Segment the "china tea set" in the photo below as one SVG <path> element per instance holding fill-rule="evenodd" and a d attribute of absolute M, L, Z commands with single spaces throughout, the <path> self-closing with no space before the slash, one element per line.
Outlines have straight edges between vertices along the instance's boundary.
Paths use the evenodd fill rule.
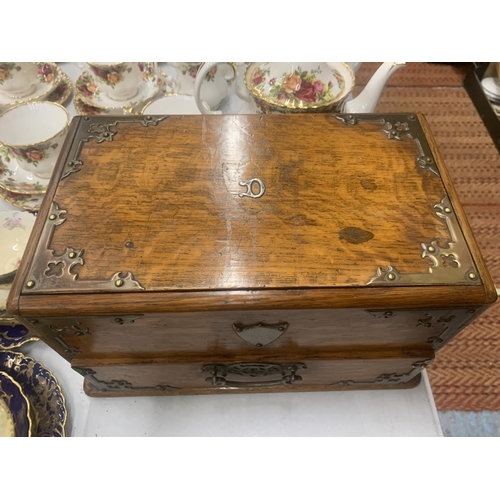
<path fill-rule="evenodd" d="M 358 63 L 315 63 L 269 62 L 237 63 L 227 62 L 169 63 L 161 68 L 158 63 L 144 62 L 89 62 L 74 64 L 82 70 L 74 85 L 74 107 L 78 114 L 85 115 L 170 114 L 221 114 L 221 103 L 231 94 L 241 102 L 240 114 L 272 113 L 331 112 L 368 113 L 373 111 L 388 78 L 405 63 L 383 63 L 357 97 L 352 96 Z M 62 104 L 72 90 L 71 81 L 55 63 L 20 63 L 0 63 L 0 139 L 0 195 L 14 206 L 30 210 L 37 210 L 45 193 L 57 158 L 69 126 L 70 116 Z"/>

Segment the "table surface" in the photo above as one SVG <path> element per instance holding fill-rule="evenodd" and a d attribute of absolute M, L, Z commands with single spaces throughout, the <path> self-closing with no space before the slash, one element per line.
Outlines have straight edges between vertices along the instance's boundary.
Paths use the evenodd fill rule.
<path fill-rule="evenodd" d="M 62 388 L 68 409 L 66 432 L 68 436 L 443 436 L 426 371 L 423 372 L 422 381 L 416 388 L 401 390 L 349 391 L 267 394 L 240 394 L 114 398 L 88 398 L 83 391 L 83 378 L 71 369 L 69 363 L 42 342 L 31 342 L 18 349 L 41 362 L 54 373 Z M 223 113 L 237 113 L 243 102 L 231 93 L 220 105 Z M 71 63 L 59 63 L 74 83 L 81 70 Z M 0 199 L 0 210 L 13 210 L 17 209 Z M 72 101 L 65 104 L 72 117 L 76 114 Z M 168 67 L 161 63 L 161 67 L 168 72 Z"/>

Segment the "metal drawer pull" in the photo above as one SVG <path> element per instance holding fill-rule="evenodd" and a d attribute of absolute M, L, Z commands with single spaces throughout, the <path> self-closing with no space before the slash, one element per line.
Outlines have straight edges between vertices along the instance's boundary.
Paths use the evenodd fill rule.
<path fill-rule="evenodd" d="M 211 374 L 205 380 L 216 387 L 241 388 L 247 388 L 274 387 L 294 384 L 297 381 L 301 381 L 302 377 L 296 374 L 298 370 L 307 368 L 305 364 L 301 363 L 282 364 L 266 363 L 242 363 L 238 364 L 224 365 L 215 364 L 203 366 L 202 371 Z M 246 382 L 230 380 L 226 380 L 227 375 L 237 375 L 247 377 L 264 377 L 276 375 L 281 375 L 280 379 L 265 381 Z"/>

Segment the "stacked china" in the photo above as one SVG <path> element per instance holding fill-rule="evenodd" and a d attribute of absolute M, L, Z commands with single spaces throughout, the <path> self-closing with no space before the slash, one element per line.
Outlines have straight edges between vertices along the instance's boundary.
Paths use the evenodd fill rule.
<path fill-rule="evenodd" d="M 45 120 L 55 119 L 58 132 L 62 131 L 66 121 L 65 117 L 69 118 L 62 105 L 70 97 L 73 88 L 71 80 L 56 64 L 49 62 L 1 62 L 0 67 L 0 126 L 7 134 L 0 132 L 0 196 L 12 205 L 24 209 L 35 211 L 39 209 L 50 176 L 47 172 L 54 161 L 60 143 L 64 137 L 59 136 L 58 141 L 47 142 L 43 129 Z M 31 122 L 27 128 L 38 127 L 38 135 L 33 131 L 7 131 L 13 126 L 22 128 L 27 121 Z M 49 128 L 54 128 L 54 123 L 49 123 Z M 51 112 L 55 107 L 59 110 Z"/>

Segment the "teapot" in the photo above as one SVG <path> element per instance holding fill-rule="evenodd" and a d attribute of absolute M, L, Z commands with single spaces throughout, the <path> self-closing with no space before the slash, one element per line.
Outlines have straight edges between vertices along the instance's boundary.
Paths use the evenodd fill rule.
<path fill-rule="evenodd" d="M 327 112 L 368 113 L 373 112 L 383 89 L 389 77 L 406 63 L 386 62 L 380 66 L 360 94 L 354 99 L 351 94 L 355 83 L 354 73 L 361 63 L 328 62 L 324 63 L 312 62 L 295 63 L 289 62 L 255 62 L 248 64 L 243 75 L 244 88 L 237 83 L 237 78 L 233 78 L 233 88 L 236 95 L 246 103 L 240 112 L 244 114 L 267 113 Z M 198 76 L 201 80 L 218 62 L 207 62 L 200 67 Z M 203 105 L 195 84 L 195 98 L 201 112 L 205 114 L 215 113 Z"/>

